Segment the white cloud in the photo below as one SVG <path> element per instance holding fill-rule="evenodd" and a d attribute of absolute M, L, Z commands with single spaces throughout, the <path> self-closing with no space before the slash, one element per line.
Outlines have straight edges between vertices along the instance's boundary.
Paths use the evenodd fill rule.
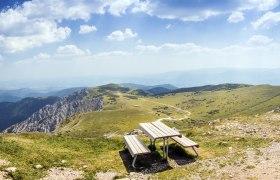
<path fill-rule="evenodd" d="M 57 55 L 68 56 L 84 55 L 86 54 L 86 52 L 80 49 L 75 45 L 64 45 L 66 46 L 61 46 L 57 48 L 56 53 Z"/>
<path fill-rule="evenodd" d="M 81 25 L 80 27 L 79 34 L 84 34 L 97 31 L 97 28 L 94 26 L 85 25 Z"/>
<path fill-rule="evenodd" d="M 251 37 L 248 41 L 249 44 L 256 45 L 265 45 L 270 43 L 274 40 L 272 39 L 262 35 L 255 35 Z"/>
<path fill-rule="evenodd" d="M 136 50 L 143 51 L 154 52 L 158 52 L 161 48 L 162 47 L 158 47 L 154 45 L 137 45 L 136 48 Z"/>
<path fill-rule="evenodd" d="M 105 10 L 107 7 L 108 12 L 112 14 L 112 15 L 119 16 L 126 13 L 127 8 L 133 5 L 138 3 L 140 1 L 138 0 L 109 0 L 107 1 L 103 1 L 105 2 L 103 6 L 104 6 Z"/>
<path fill-rule="evenodd" d="M 134 33 L 130 28 L 126 28 L 124 32 L 120 31 L 120 30 L 112 32 L 111 34 L 107 36 L 107 39 L 112 41 L 116 40 L 114 41 L 124 41 L 124 40 L 137 37 L 137 33 Z"/>
<path fill-rule="evenodd" d="M 153 8 L 155 8 L 154 6 L 156 5 L 152 4 L 151 4 L 149 0 L 145 1 L 140 1 L 137 3 L 135 5 L 132 9 L 131 12 L 134 13 L 144 12 L 148 14 L 149 15 L 153 14 L 152 13 Z"/>
<path fill-rule="evenodd" d="M 262 11 L 267 11 L 275 8 L 279 5 L 279 1 L 277 0 L 246 0 L 243 2 L 243 6 L 240 8 L 247 9 L 256 9 Z"/>
<path fill-rule="evenodd" d="M 52 56 L 46 53 L 40 53 L 32 58 L 37 59 L 41 59 L 39 60 L 44 59 L 48 59 Z"/>
<path fill-rule="evenodd" d="M 26 49 L 35 47 L 40 46 L 46 43 L 50 43 L 64 40 L 65 39 L 70 36 L 71 30 L 70 28 L 66 27 L 57 27 L 56 23 L 48 21 L 40 21 L 40 22 L 33 23 L 35 22 L 29 22 L 25 23 L 23 27 L 17 31 L 20 34 L 16 35 L 8 36 L 0 35 L 0 51 L 4 52 L 5 53 L 13 53 L 18 51 L 22 51 Z M 19 32 L 26 28 L 28 27 L 30 28 L 30 32 Z"/>
<path fill-rule="evenodd" d="M 203 21 L 211 17 L 216 16 L 223 14 L 227 14 L 233 12 L 241 12 L 237 14 L 233 14 L 230 22 L 234 22 L 238 21 L 243 20 L 241 15 L 242 11 L 247 10 L 251 10 L 266 11 L 271 10 L 275 8 L 279 5 L 279 0 L 253 0 L 231 1 L 220 1 L 218 5 L 214 3 L 209 3 L 206 1 L 185 1 L 180 2 L 180 5 L 176 5 L 173 1 L 147 0 L 134 4 L 132 11 L 133 13 L 144 12 L 149 15 L 156 16 L 163 19 L 179 19 L 183 21 L 190 21 L 194 22 Z"/>
<path fill-rule="evenodd" d="M 43 45 L 47 43 L 51 43 L 64 40 L 70 36 L 71 30 L 69 27 L 61 27 L 60 22 L 63 20 L 82 20 L 86 21 L 90 20 L 92 14 L 100 14 L 109 13 L 117 16 L 126 13 L 127 10 L 139 4 L 141 0 L 126 0 L 90 1 L 78 0 L 80 1 L 58 0 L 33 0 L 29 1 L 26 1 L 22 4 L 0 12 L 0 53 L 12 53 Z M 94 26 L 89 27 L 85 26 L 82 26 L 80 32 L 80 34 L 97 30 Z"/>
<path fill-rule="evenodd" d="M 244 20 L 244 16 L 242 12 L 237 12 L 239 11 L 235 12 L 231 13 L 231 14 L 227 20 L 229 23 L 236 23 L 240 22 Z"/>
<path fill-rule="evenodd" d="M 256 21 L 254 22 L 252 22 L 252 24 L 255 29 L 264 28 L 269 29 L 271 27 L 278 25 L 280 21 L 280 12 L 268 12 L 266 13 L 260 18 Z"/>
<path fill-rule="evenodd" d="M 111 51 L 107 52 L 102 52 L 94 55 L 94 57 L 98 58 L 101 57 L 108 57 L 106 58 L 110 57 L 121 56 L 125 56 L 130 55 L 130 53 L 123 51 Z"/>
<path fill-rule="evenodd" d="M 169 29 L 173 28 L 173 25 L 172 24 L 168 24 L 164 27 L 167 29 Z"/>
<path fill-rule="evenodd" d="M 179 53 L 177 52 L 184 53 L 190 53 L 209 52 L 213 52 L 214 50 L 212 49 L 200 46 L 193 43 L 174 44 L 172 43 L 166 43 L 159 46 L 151 45 L 140 45 L 136 46 L 136 49 L 143 52 L 147 51 L 148 52 L 169 52 Z"/>

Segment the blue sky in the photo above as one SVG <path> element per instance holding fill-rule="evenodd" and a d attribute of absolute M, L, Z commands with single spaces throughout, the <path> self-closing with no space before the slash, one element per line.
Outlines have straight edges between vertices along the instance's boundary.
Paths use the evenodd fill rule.
<path fill-rule="evenodd" d="M 0 29 L 0 81 L 53 79 L 58 78 L 84 77 L 111 76 L 130 76 L 197 69 L 226 67 L 224 68 L 280 68 L 280 35 L 279 31 L 280 17 L 280 0 L 141 0 L 33 0 L 29 1 L 1 0 Z"/>

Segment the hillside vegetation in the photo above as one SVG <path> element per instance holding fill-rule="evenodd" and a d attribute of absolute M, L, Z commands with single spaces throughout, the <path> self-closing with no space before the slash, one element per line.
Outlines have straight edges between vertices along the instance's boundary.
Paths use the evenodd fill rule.
<path fill-rule="evenodd" d="M 159 96 L 148 96 L 142 91 L 119 86 L 114 84 L 110 84 L 91 89 L 87 98 L 102 96 L 104 101 L 104 111 L 84 113 L 72 116 L 57 129 L 55 134 L 35 133 L 5 134 L 1 140 L 0 147 L 0 158 L 9 160 L 12 165 L 18 167 L 17 171 L 7 174 L 16 179 L 34 179 L 43 177 L 47 175 L 47 170 L 53 167 L 70 167 L 83 171 L 85 179 L 96 178 L 96 173 L 117 172 L 116 177 L 165 179 L 170 176 L 175 179 L 190 178 L 196 178 L 229 179 L 233 174 L 241 178 L 238 174 L 258 167 L 257 158 L 261 158 L 265 148 L 270 146 L 272 142 L 280 144 L 280 113 L 266 113 L 280 106 L 280 87 L 267 85 L 253 86 L 242 86 L 235 88 L 213 88 L 209 91 L 199 91 L 171 93 Z M 169 163 L 161 161 L 162 152 L 160 140 L 157 144 L 157 151 L 145 159 L 145 157 L 139 158 L 137 165 L 146 168 L 134 170 L 131 166 L 132 159 L 128 152 L 123 149 L 123 134 L 137 128 L 140 122 L 147 122 L 168 117 L 172 117 L 163 121 L 171 127 L 175 127 L 184 135 L 200 144 L 199 152 L 200 156 L 196 159 L 190 151 L 186 151 L 172 143 L 170 149 L 170 159 Z M 140 135 L 147 145 L 149 141 L 147 137 Z M 44 165 L 41 170 L 33 167 L 38 164 Z M 0 166 L 3 171 L 7 166 Z M 252 159 L 250 153 L 257 157 Z M 270 161 L 264 157 L 263 161 Z"/>
<path fill-rule="evenodd" d="M 75 116 L 71 118 L 65 123 L 61 125 L 57 132 L 91 137 L 95 135 L 97 131 L 102 134 L 113 132 L 123 133 L 136 128 L 140 122 L 144 122 L 153 121 L 157 119 L 170 117 L 184 121 L 195 120 L 210 120 L 241 115 L 248 116 L 267 112 L 278 107 L 280 103 L 280 87 L 271 86 L 267 85 L 253 86 L 234 86 L 235 88 L 231 90 L 221 90 L 221 87 L 226 87 L 218 85 L 216 91 L 212 86 L 211 91 L 201 91 L 177 93 L 173 93 L 155 97 L 149 96 L 144 96 L 140 93 L 133 93 L 136 91 L 130 89 L 111 84 L 112 85 L 102 86 L 91 90 L 91 97 L 103 95 L 104 101 L 104 110 L 99 112 L 86 113 Z"/>

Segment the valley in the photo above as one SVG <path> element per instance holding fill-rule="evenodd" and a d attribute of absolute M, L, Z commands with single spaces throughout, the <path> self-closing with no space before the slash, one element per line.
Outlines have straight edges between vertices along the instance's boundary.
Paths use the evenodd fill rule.
<path fill-rule="evenodd" d="M 18 179 L 24 179 L 48 177 L 50 173 L 49 169 L 56 167 L 66 171 L 81 172 L 84 179 L 111 177 L 117 179 L 123 178 L 146 179 L 166 179 L 166 177 L 173 177 L 170 179 L 227 179 L 256 178 L 253 170 L 258 169 L 259 177 L 266 177 L 262 170 L 275 164 L 269 177 L 279 178 L 280 169 L 275 165 L 280 164 L 276 157 L 279 153 L 280 137 L 280 113 L 271 111 L 279 107 L 280 97 L 280 87 L 267 85 L 250 86 L 225 84 L 211 87 L 211 89 L 202 88 L 173 90 L 157 95 L 149 95 L 144 89 L 133 89 L 114 84 L 109 84 L 88 89 L 88 94 L 83 98 L 83 102 L 93 98 L 102 97 L 103 107 L 101 111 L 81 112 L 75 114 L 61 122 L 53 133 L 23 132 L 14 134 L 6 133 L 2 134 L 0 146 L 0 159 L 9 161 L 9 165 L 0 165 L 0 170 L 7 177 Z M 196 158 L 190 150 L 185 151 L 179 146 L 171 144 L 170 151 L 169 164 L 161 160 L 161 150 L 140 158 L 136 165 L 141 168 L 134 170 L 131 166 L 132 159 L 127 150 L 123 150 L 123 134 L 139 128 L 139 123 L 160 120 L 166 124 L 177 129 L 186 136 L 200 144 L 199 152 L 200 156 Z M 12 166 L 18 169 L 13 172 L 8 172 L 4 169 Z M 139 134 L 147 145 L 150 139 Z M 161 149 L 161 143 L 157 143 L 157 149 Z M 39 164 L 42 168 L 34 168 Z"/>

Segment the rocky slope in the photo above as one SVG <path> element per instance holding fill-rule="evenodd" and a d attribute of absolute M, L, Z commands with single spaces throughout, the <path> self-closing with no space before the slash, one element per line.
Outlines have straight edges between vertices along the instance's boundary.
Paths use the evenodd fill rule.
<path fill-rule="evenodd" d="M 85 98 L 89 93 L 87 89 L 82 90 L 74 93 L 64 98 L 52 105 L 47 105 L 42 108 L 38 111 L 31 115 L 29 118 L 22 122 L 14 125 L 6 129 L 4 132 L 14 133 L 23 132 L 54 132 L 58 125 L 63 122 L 68 118 L 76 114 L 87 112 L 102 110 L 103 106 L 103 101 L 101 97 L 91 98 Z"/>
<path fill-rule="evenodd" d="M 58 97 L 45 97 L 39 98 L 35 97 L 30 97 L 21 100 L 17 102 L 0 102 L 0 131 L 1 131 L 13 125 L 14 124 L 19 123 L 25 120 L 31 116 L 31 115 L 47 105 L 51 105 L 55 103 L 61 99 Z"/>

